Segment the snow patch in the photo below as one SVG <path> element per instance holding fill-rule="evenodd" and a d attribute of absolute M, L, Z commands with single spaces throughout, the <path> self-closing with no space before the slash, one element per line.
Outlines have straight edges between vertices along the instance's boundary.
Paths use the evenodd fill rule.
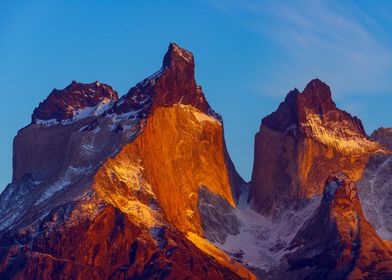
<path fill-rule="evenodd" d="M 49 126 L 56 125 L 60 123 L 57 119 L 53 119 L 45 120 L 37 119 L 36 118 L 35 123 L 42 126 Z"/>
<path fill-rule="evenodd" d="M 113 107 L 114 103 L 113 99 L 106 98 L 96 105 L 97 106 L 91 107 L 87 107 L 79 109 L 75 109 L 71 107 L 67 109 L 74 112 L 73 113 L 73 117 L 71 118 L 59 121 L 60 120 L 54 119 L 45 120 L 37 119 L 35 120 L 35 124 L 37 124 L 43 126 L 63 125 L 68 125 L 76 122 L 82 119 L 92 116 L 99 116 L 103 114 L 103 113 Z"/>
<path fill-rule="evenodd" d="M 200 123 L 205 122 L 219 122 L 216 119 L 206 114 L 196 110 L 192 110 L 192 113 L 193 115 Z"/>
<path fill-rule="evenodd" d="M 63 189 L 68 186 L 74 183 L 78 180 L 84 175 L 89 174 L 92 169 L 91 165 L 87 167 L 77 167 L 69 166 L 69 167 L 65 172 L 64 176 L 61 177 L 55 182 L 46 189 L 42 194 L 40 198 L 36 201 L 34 205 L 36 206 L 40 204 L 51 197 L 55 194 Z"/>
<path fill-rule="evenodd" d="M 121 122 L 128 120 L 138 121 L 139 119 L 138 117 L 140 113 L 145 109 L 143 108 L 141 108 L 141 109 L 120 114 L 116 114 L 114 113 L 106 116 L 112 120 L 112 124 L 109 127 L 110 130 L 115 130 L 120 123 Z M 134 127 L 134 124 L 127 124 L 122 127 L 126 126 L 127 129 L 130 129 Z"/>
<path fill-rule="evenodd" d="M 202 112 L 191 105 L 187 105 L 179 103 L 175 105 L 182 107 L 181 108 L 191 113 L 200 124 L 204 123 L 205 122 L 217 123 L 220 124 L 220 122 L 216 119 L 213 117 Z"/>
<path fill-rule="evenodd" d="M 151 86 L 155 85 L 156 80 L 161 76 L 164 71 L 165 71 L 166 67 L 162 67 L 162 68 L 150 76 L 140 82 L 135 86 L 138 87 L 144 87 L 148 84 L 152 85 Z"/>
<path fill-rule="evenodd" d="M 304 208 L 297 211 L 292 210 L 288 210 L 276 218 L 266 217 L 254 211 L 247 202 L 249 191 L 241 194 L 236 214 L 242 224 L 238 235 L 228 235 L 224 244 L 215 243 L 215 245 L 235 259 L 242 262 L 251 267 L 255 267 L 263 270 L 268 271 L 279 266 L 284 255 L 288 253 L 286 249 L 301 227 L 317 208 L 320 203 L 321 196 L 313 198 Z"/>

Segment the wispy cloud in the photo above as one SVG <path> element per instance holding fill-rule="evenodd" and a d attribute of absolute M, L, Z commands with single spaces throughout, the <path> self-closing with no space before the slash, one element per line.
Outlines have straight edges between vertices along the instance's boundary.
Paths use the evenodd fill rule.
<path fill-rule="evenodd" d="M 294 1 L 225 0 L 227 1 L 213 1 L 215 7 L 240 21 L 249 29 L 261 35 L 264 39 L 271 40 L 277 45 L 276 56 L 281 52 L 290 58 L 286 63 L 277 61 L 276 67 L 272 69 L 268 80 L 280 81 L 294 85 L 303 86 L 306 81 L 316 76 L 330 83 L 338 94 L 357 92 L 366 93 L 392 91 L 392 83 L 390 77 L 392 73 L 392 48 L 387 38 L 390 33 L 374 14 L 350 1 L 312 1 L 308 0 Z M 266 87 L 264 82 L 259 88 L 264 92 L 269 92 L 280 89 L 271 85 Z"/>

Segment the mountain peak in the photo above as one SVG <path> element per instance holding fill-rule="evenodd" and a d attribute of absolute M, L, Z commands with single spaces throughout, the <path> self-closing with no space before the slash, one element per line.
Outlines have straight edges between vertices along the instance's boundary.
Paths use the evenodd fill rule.
<path fill-rule="evenodd" d="M 323 193 L 324 181 L 332 171 L 339 169 L 345 171 L 356 180 L 360 174 L 357 170 L 361 170 L 366 164 L 368 156 L 375 151 L 380 149 L 380 145 L 370 140 L 365 132 L 361 121 L 357 118 L 344 111 L 337 108 L 331 97 L 330 87 L 318 79 L 310 81 L 302 93 L 295 89 L 289 92 L 285 99 L 279 106 L 277 110 L 263 119 L 260 130 L 256 135 L 255 144 L 255 161 L 252 173 L 251 194 L 249 200 L 253 200 L 252 205 L 255 209 L 263 213 L 268 213 L 282 206 L 286 208 L 292 201 L 296 202 Z"/>
<path fill-rule="evenodd" d="M 301 107 L 305 107 L 313 111 L 318 114 L 323 114 L 329 111 L 337 109 L 335 103 L 333 102 L 330 87 L 325 83 L 318 79 L 312 79 L 307 85 L 304 90 L 299 96 L 299 100 L 300 100 L 299 104 Z"/>
<path fill-rule="evenodd" d="M 317 78 L 313 79 L 305 86 L 304 92 L 317 92 L 326 93 L 330 95 L 330 89 L 328 85 L 324 82 Z"/>
<path fill-rule="evenodd" d="M 159 107 L 168 107 L 174 104 L 178 104 L 191 105 L 201 111 L 214 117 L 220 121 L 220 118 L 210 107 L 202 91 L 201 87 L 197 85 L 194 75 L 194 58 L 192 53 L 180 47 L 174 43 L 170 43 L 163 60 L 163 64 L 161 69 L 149 77 L 138 83 L 135 87 L 131 88 L 127 94 L 123 96 L 115 107 L 116 113 L 124 113 L 133 110 L 141 110 L 140 103 L 145 110 L 154 110 Z"/>
<path fill-rule="evenodd" d="M 302 93 L 295 89 L 289 92 L 284 100 L 279 106 L 277 110 L 263 119 L 262 124 L 276 131 L 285 132 L 292 131 L 294 127 L 299 130 L 302 134 L 309 137 L 317 136 L 320 129 L 324 128 L 333 130 L 337 130 L 336 125 L 338 123 L 346 128 L 341 131 L 353 131 L 349 133 L 350 136 L 354 135 L 363 137 L 367 137 L 361 121 L 357 117 L 353 116 L 346 112 L 337 108 L 332 98 L 330 87 L 319 79 L 313 79 L 308 83 Z"/>
<path fill-rule="evenodd" d="M 47 98 L 42 102 L 39 105 L 34 111 L 32 117 L 32 123 L 41 124 L 62 122 L 68 120 L 72 120 L 73 118 L 84 110 L 89 110 L 93 113 L 99 114 L 101 111 L 118 99 L 117 92 L 113 90 L 110 86 L 97 81 L 92 83 L 80 83 L 73 80 L 68 86 L 60 90 L 54 88 Z M 97 111 L 94 109 L 100 109 Z"/>
<path fill-rule="evenodd" d="M 175 43 L 170 43 L 167 51 L 164 57 L 163 62 L 163 67 L 168 67 L 175 66 L 179 64 L 187 65 L 193 67 L 194 67 L 194 58 L 192 53 L 182 48 Z"/>

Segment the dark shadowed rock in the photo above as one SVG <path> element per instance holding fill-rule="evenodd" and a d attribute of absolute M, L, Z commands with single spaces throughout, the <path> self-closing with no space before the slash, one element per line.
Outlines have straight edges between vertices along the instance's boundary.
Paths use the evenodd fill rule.
<path fill-rule="evenodd" d="M 239 234 L 239 230 L 240 222 L 235 214 L 235 210 L 225 199 L 218 195 L 211 192 L 206 188 L 203 187 L 199 189 L 198 206 L 200 212 L 203 232 L 203 236 L 207 239 L 213 242 L 218 242 L 222 244 L 224 243 L 228 234 L 234 235 Z"/>
<path fill-rule="evenodd" d="M 383 127 L 376 130 L 372 133 L 370 137 L 373 141 L 377 141 L 379 143 L 383 146 L 390 150 L 392 150 L 392 128 L 383 128 Z"/>
<path fill-rule="evenodd" d="M 343 173 L 335 172 L 330 175 L 326 182 L 321 203 L 315 213 L 296 235 L 288 250 L 297 250 L 293 253 L 289 253 L 286 257 L 289 266 L 287 273 L 293 279 L 387 279 L 392 276 L 392 249 L 390 243 L 383 241 L 364 217 L 355 183 Z"/>

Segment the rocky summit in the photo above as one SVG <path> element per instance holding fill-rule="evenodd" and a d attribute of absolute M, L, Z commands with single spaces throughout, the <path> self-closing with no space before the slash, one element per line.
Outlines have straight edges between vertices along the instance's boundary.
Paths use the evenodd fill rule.
<path fill-rule="evenodd" d="M 338 170 L 344 171 L 355 180 L 360 178 L 369 156 L 377 152 L 383 152 L 381 145 L 369 138 L 366 134 L 360 120 L 346 112 L 338 109 L 332 99 L 330 88 L 320 80 L 316 79 L 309 82 L 303 92 L 294 89 L 286 97 L 275 112 L 263 119 L 260 129 L 255 138 L 255 145 L 254 162 L 251 186 L 250 200 L 252 207 L 261 213 L 269 214 L 295 205 L 322 193 L 324 180 L 332 172 Z"/>
<path fill-rule="evenodd" d="M 120 97 L 109 85 L 97 82 L 87 84 L 74 82 L 62 90 L 54 89 L 32 114 L 31 123 L 18 132 L 13 145 L 13 179 L 0 196 L 0 279 L 392 279 L 392 209 L 392 172 L 391 129 L 380 128 L 369 137 L 358 118 L 336 107 L 328 85 L 318 79 L 310 81 L 303 91 L 293 89 L 274 112 L 263 119 L 255 138 L 254 164 L 251 182 L 245 182 L 237 172 L 226 147 L 222 117 L 212 109 L 195 77 L 195 60 L 191 52 L 172 42 L 163 58 L 162 67 Z"/>
<path fill-rule="evenodd" d="M 113 90 L 110 86 L 97 82 L 89 84 L 84 84 L 73 81 L 69 86 L 61 90 L 54 89 L 49 95 L 47 99 L 39 104 L 32 114 L 32 123 L 48 125 L 58 123 L 64 124 L 74 122 L 84 117 L 91 115 L 100 115 L 110 107 L 118 100 L 117 92 Z"/>

